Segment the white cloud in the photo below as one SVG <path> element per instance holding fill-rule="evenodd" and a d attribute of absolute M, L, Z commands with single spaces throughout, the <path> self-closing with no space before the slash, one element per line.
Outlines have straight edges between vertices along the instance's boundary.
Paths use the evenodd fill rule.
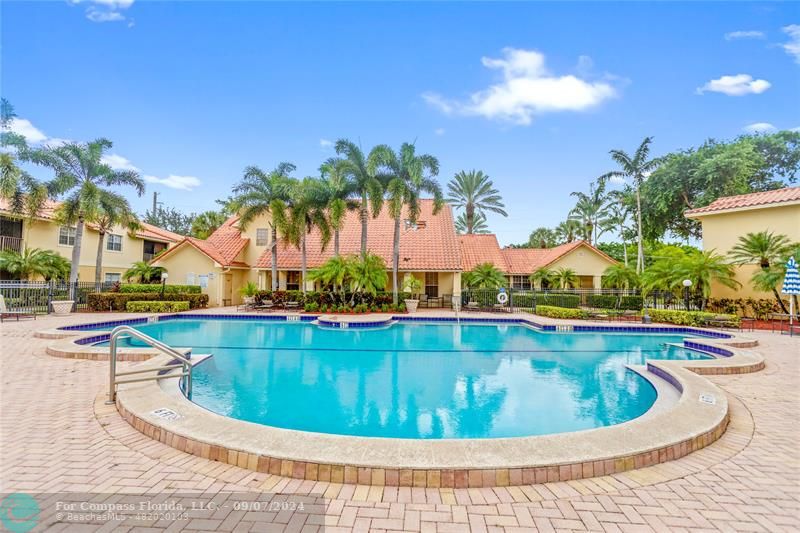
<path fill-rule="evenodd" d="M 791 127 L 789 131 L 794 132 L 800 132 L 800 126 L 792 128 Z"/>
<path fill-rule="evenodd" d="M 108 154 L 101 157 L 101 162 L 105 163 L 115 170 L 128 170 L 138 172 L 140 172 L 140 169 L 134 165 L 133 165 L 131 161 L 124 157 L 116 154 Z"/>
<path fill-rule="evenodd" d="M 709 81 L 703 86 L 697 89 L 697 94 L 703 94 L 706 92 L 717 92 L 732 96 L 741 96 L 749 94 L 759 94 L 765 91 L 771 87 L 771 83 L 763 79 L 753 79 L 753 77 L 747 74 L 736 74 L 738 75 L 725 76 Z"/>
<path fill-rule="evenodd" d="M 794 57 L 796 62 L 800 64 L 800 25 L 796 24 L 792 24 L 782 28 L 782 31 L 789 36 L 790 40 L 782 45 L 782 46 L 786 52 Z"/>
<path fill-rule="evenodd" d="M 115 22 L 127 20 L 122 12 L 126 10 L 132 6 L 135 0 L 67 0 L 73 4 L 87 4 L 85 12 L 87 19 L 93 22 Z M 128 23 L 128 27 L 132 27 L 132 23 Z"/>
<path fill-rule="evenodd" d="M 438 136 L 443 136 L 446 132 L 447 131 L 443 128 L 438 128 L 434 130 L 434 133 Z"/>
<path fill-rule="evenodd" d="M 324 139 L 320 139 L 319 143 L 321 148 L 326 149 L 332 148 L 334 146 L 334 142 L 330 140 L 326 139 L 322 138 Z"/>
<path fill-rule="evenodd" d="M 26 141 L 31 144 L 38 144 L 48 139 L 47 136 L 40 130 L 33 125 L 29 120 L 20 118 L 12 118 L 8 126 L 8 130 L 11 132 L 25 137 Z"/>
<path fill-rule="evenodd" d="M 590 82 L 573 75 L 557 76 L 549 72 L 545 66 L 545 56 L 538 51 L 504 48 L 502 58 L 483 57 L 481 61 L 486 68 L 502 71 L 503 81 L 471 94 L 466 102 L 448 99 L 436 93 L 429 92 L 421 95 L 428 104 L 446 114 L 476 115 L 491 119 L 507 120 L 517 124 L 527 125 L 531 123 L 535 115 L 551 112 L 587 110 L 617 95 L 615 88 L 608 83 L 600 81 Z M 590 59 L 583 55 L 578 66 L 586 67 Z"/>
<path fill-rule="evenodd" d="M 755 39 L 763 39 L 766 37 L 764 32 L 755 30 L 741 30 L 725 33 L 724 36 L 725 40 Z"/>
<path fill-rule="evenodd" d="M 170 175 L 164 178 L 160 178 L 155 176 L 145 175 L 144 179 L 146 182 L 158 184 L 174 189 L 190 191 L 200 185 L 201 181 L 197 178 L 192 176 L 182 176 Z"/>
<path fill-rule="evenodd" d="M 759 122 L 757 123 L 753 123 L 748 125 L 743 128 L 743 131 L 753 134 L 764 133 L 778 130 L 774 125 L 764 122 Z"/>
<path fill-rule="evenodd" d="M 626 181 L 624 177 L 620 176 L 610 176 L 609 181 L 613 184 L 622 184 L 626 183 Z"/>

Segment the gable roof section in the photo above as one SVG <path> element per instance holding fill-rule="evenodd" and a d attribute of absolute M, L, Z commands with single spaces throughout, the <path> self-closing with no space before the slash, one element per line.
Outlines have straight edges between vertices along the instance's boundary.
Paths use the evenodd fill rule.
<path fill-rule="evenodd" d="M 719 198 L 707 206 L 686 211 L 685 216 L 689 218 L 695 218 L 700 216 L 716 214 L 733 210 L 765 208 L 783 204 L 789 204 L 800 203 L 800 187 L 789 187 L 785 188 L 768 191 Z"/>
<path fill-rule="evenodd" d="M 235 216 L 229 219 L 205 240 L 185 236 L 178 244 L 151 260 L 151 264 L 157 262 L 174 253 L 180 248 L 187 245 L 193 247 L 223 267 L 250 267 L 244 262 L 235 259 L 248 243 L 249 239 L 242 237 L 239 229 L 236 225 L 239 217 Z"/>
<path fill-rule="evenodd" d="M 407 228 L 401 221 L 400 250 L 400 271 L 461 271 L 461 256 L 450 205 L 445 205 L 437 215 L 433 214 L 433 200 L 424 198 L 420 203 L 419 225 L 416 229 Z M 370 252 L 381 257 L 389 268 L 392 264 L 394 221 L 384 208 L 377 217 L 368 219 L 367 247 Z M 340 235 L 340 255 L 360 254 L 361 224 L 358 211 L 347 211 Z M 319 232 L 315 230 L 306 236 L 307 268 L 316 268 L 333 256 L 333 244 L 332 239 L 323 252 Z M 301 255 L 298 249 L 279 240 L 278 247 L 278 268 L 282 270 L 301 269 Z M 260 269 L 269 269 L 272 265 L 270 248 L 266 248 L 254 266 Z M 403 209 L 402 220 L 407 219 L 407 210 Z"/>
<path fill-rule="evenodd" d="M 461 247 L 461 260 L 464 271 L 471 271 L 476 267 L 487 262 L 492 264 L 498 269 L 504 272 L 508 272 L 508 265 L 505 257 L 501 250 L 495 234 L 466 234 L 457 236 Z"/>

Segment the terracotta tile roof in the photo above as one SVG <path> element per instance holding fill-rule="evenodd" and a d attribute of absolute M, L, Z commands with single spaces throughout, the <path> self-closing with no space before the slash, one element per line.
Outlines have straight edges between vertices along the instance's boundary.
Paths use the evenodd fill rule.
<path fill-rule="evenodd" d="M 185 245 L 190 245 L 223 267 L 233 267 L 250 268 L 247 263 L 235 259 L 247 245 L 250 239 L 242 237 L 237 225 L 238 215 L 229 219 L 205 240 L 192 237 L 185 237 L 176 245 L 152 260 L 151 263 L 159 262 Z"/>
<path fill-rule="evenodd" d="M 174 243 L 182 240 L 184 236 L 144 222 L 140 222 L 141 229 L 136 232 L 137 236 L 144 239 L 149 239 Z"/>
<path fill-rule="evenodd" d="M 460 248 L 455 231 L 451 208 L 446 204 L 437 215 L 433 215 L 433 201 L 425 198 L 421 203 L 421 212 L 418 218 L 419 222 L 417 229 L 407 229 L 402 225 L 400 240 L 400 271 L 461 271 L 461 259 Z M 367 245 L 370 252 L 383 258 L 389 268 L 392 263 L 394 221 L 384 208 L 376 218 L 370 218 L 368 225 L 368 240 Z M 357 211 L 349 211 L 346 216 L 340 235 L 340 255 L 351 255 L 360 253 L 361 224 Z M 324 251 L 321 248 L 320 234 L 313 230 L 306 238 L 307 260 L 307 268 L 315 268 L 333 256 L 333 244 L 332 239 Z M 279 242 L 278 247 L 278 268 L 282 270 L 292 270 L 301 268 L 301 253 L 296 247 Z M 257 261 L 255 267 L 262 269 L 271 269 L 271 253 L 268 247 Z M 404 211 L 403 220 L 408 216 Z"/>
<path fill-rule="evenodd" d="M 487 234 L 483 235 L 460 235 L 459 239 L 462 247 L 462 262 L 465 271 L 472 270 L 475 266 L 489 261 L 505 273 L 511 275 L 529 275 L 538 269 L 549 265 L 581 246 L 585 246 L 609 260 L 615 263 L 614 259 L 584 241 L 575 241 L 547 249 L 529 248 L 500 248 L 495 235 Z"/>
<path fill-rule="evenodd" d="M 800 187 L 789 187 L 770 191 L 760 192 L 719 198 L 707 206 L 686 211 L 685 216 L 690 217 L 697 215 L 707 214 L 725 211 L 735 209 L 764 207 L 769 205 L 796 202 L 800 202 Z"/>
<path fill-rule="evenodd" d="M 61 203 L 56 201 L 50 200 L 46 200 L 46 201 L 43 207 L 36 218 L 51 220 L 54 218 L 54 213 L 56 209 Z M 0 198 L 0 211 L 10 213 L 10 204 L 5 198 Z"/>
<path fill-rule="evenodd" d="M 461 260 L 464 271 L 470 271 L 479 265 L 487 262 L 491 263 L 497 268 L 504 272 L 508 272 L 508 265 L 499 245 L 496 235 L 492 234 L 471 234 L 469 235 L 459 235 L 458 237 L 461 248 Z"/>

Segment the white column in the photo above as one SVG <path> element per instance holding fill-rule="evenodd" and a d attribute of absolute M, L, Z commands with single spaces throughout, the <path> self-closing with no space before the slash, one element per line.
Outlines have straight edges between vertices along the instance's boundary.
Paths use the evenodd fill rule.
<path fill-rule="evenodd" d="M 598 289 L 602 288 L 602 276 L 593 276 L 593 288 Z"/>

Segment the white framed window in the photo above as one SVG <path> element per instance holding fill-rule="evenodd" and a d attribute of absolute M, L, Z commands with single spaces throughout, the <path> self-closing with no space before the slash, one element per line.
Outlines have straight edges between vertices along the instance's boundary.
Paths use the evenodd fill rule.
<path fill-rule="evenodd" d="M 531 290 L 531 284 L 530 280 L 528 276 L 514 275 L 512 278 L 512 289 Z"/>
<path fill-rule="evenodd" d="M 256 228 L 256 246 L 264 246 L 268 245 L 269 233 L 268 228 Z"/>
<path fill-rule="evenodd" d="M 114 251 L 121 252 L 122 250 L 122 235 L 114 234 L 108 234 L 106 238 L 107 238 L 107 242 L 106 249 L 110 251 Z"/>
<path fill-rule="evenodd" d="M 196 284 L 196 280 L 195 273 L 189 271 L 186 275 L 186 284 L 189 285 L 194 285 Z"/>
<path fill-rule="evenodd" d="M 121 274 L 119 273 L 106 273 L 105 276 L 105 283 L 113 283 L 121 281 Z"/>
<path fill-rule="evenodd" d="M 59 229 L 59 245 L 66 246 L 74 246 L 76 233 L 76 228 L 61 226 Z"/>
<path fill-rule="evenodd" d="M 438 272 L 425 272 L 425 294 L 429 297 L 438 297 Z"/>
<path fill-rule="evenodd" d="M 199 275 L 198 278 L 199 284 L 201 288 L 206 289 L 208 286 L 209 275 Z"/>

